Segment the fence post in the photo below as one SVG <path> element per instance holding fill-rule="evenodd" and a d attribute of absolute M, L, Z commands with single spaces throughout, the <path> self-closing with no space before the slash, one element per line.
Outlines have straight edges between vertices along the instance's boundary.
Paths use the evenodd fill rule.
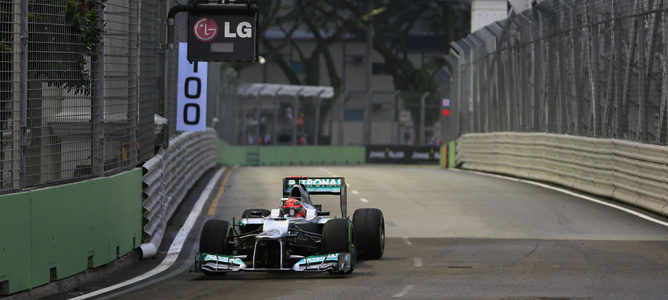
<path fill-rule="evenodd" d="M 425 143 L 425 103 L 426 99 L 430 94 L 430 92 L 425 92 L 422 96 L 420 100 L 420 118 L 419 145 L 424 145 Z"/>
<path fill-rule="evenodd" d="M 19 117 L 19 132 L 20 136 L 19 147 L 19 189 L 23 190 L 25 186 L 26 176 L 26 167 L 27 125 L 27 112 L 28 90 L 28 19 L 29 9 L 27 1 L 21 1 L 20 8 L 20 75 L 19 92 L 20 90 L 19 101 L 20 110 Z"/>
<path fill-rule="evenodd" d="M 364 123 L 363 128 L 364 126 L 363 137 L 363 143 L 367 145 L 371 144 L 371 122 L 370 118 L 371 114 L 370 109 L 371 111 L 371 105 L 373 94 L 373 93 L 370 89 L 367 94 L 364 111 Z"/>
<path fill-rule="evenodd" d="M 92 169 L 92 176 L 104 176 L 104 87 L 104 7 L 100 4 L 99 11 L 99 20 L 97 26 L 101 29 L 100 40 L 96 59 L 91 64 L 94 87 L 92 91 L 91 119 L 93 128 L 92 137 L 91 161 Z"/>
<path fill-rule="evenodd" d="M 136 166 L 140 158 L 139 157 L 140 150 L 138 146 L 139 139 L 138 135 L 139 127 L 138 117 L 140 112 L 139 110 L 140 92 L 140 80 L 139 82 L 141 72 L 140 57 L 140 52 L 141 28 L 142 24 L 141 19 L 141 0 L 136 0 L 135 11 L 134 17 L 136 17 L 137 23 L 135 27 L 136 31 L 134 36 L 136 40 L 134 53 L 135 73 L 130 75 L 135 77 L 132 79 L 135 85 L 134 91 L 135 95 L 132 105 L 133 110 L 129 112 L 129 116 L 131 119 L 131 131 L 133 136 L 131 140 L 132 144 L 129 148 L 132 152 L 129 156 L 130 162 L 129 166 L 132 167 Z"/>
<path fill-rule="evenodd" d="M 320 128 L 320 120 L 321 100 L 321 96 L 322 92 L 316 97 L 315 101 L 316 103 L 315 114 L 315 126 L 314 141 L 314 145 L 318 145 L 319 134 Z"/>
<path fill-rule="evenodd" d="M 399 136 L 398 130 L 399 132 L 398 119 L 398 97 L 399 91 L 395 91 L 393 95 L 393 101 L 394 101 L 392 109 L 392 119 L 393 117 L 391 132 L 391 145 L 395 145 L 399 144 L 399 140 L 398 136 Z"/>
<path fill-rule="evenodd" d="M 297 121 L 299 117 L 299 107 L 300 109 L 299 100 L 299 96 L 295 96 L 293 102 L 294 100 L 294 107 L 292 124 L 293 128 L 292 137 L 292 144 L 296 146 L 298 143 L 297 131 L 298 127 Z"/>
<path fill-rule="evenodd" d="M 256 110 L 255 114 L 256 124 L 255 132 L 256 136 L 256 141 L 257 139 L 258 143 L 261 136 L 260 126 L 261 124 L 260 120 L 261 116 L 261 109 L 262 103 L 261 105 L 262 98 L 261 93 L 262 89 L 261 88 L 256 97 Z"/>
<path fill-rule="evenodd" d="M 273 116 L 272 137 L 272 143 L 273 145 L 277 145 L 278 134 L 278 114 L 280 107 L 278 92 L 274 95 L 274 109 Z"/>
<path fill-rule="evenodd" d="M 345 111 L 345 104 L 347 92 L 344 92 L 340 97 L 341 101 L 340 102 L 340 111 L 339 118 L 337 135 L 338 137 L 338 144 L 343 146 L 344 142 L 344 133 Z"/>
<path fill-rule="evenodd" d="M 242 135 L 241 135 L 243 140 L 242 145 L 248 145 L 248 139 L 247 118 L 246 113 L 247 115 L 246 106 L 246 101 L 242 101 L 241 103 L 242 109 L 241 108 L 242 131 Z"/>

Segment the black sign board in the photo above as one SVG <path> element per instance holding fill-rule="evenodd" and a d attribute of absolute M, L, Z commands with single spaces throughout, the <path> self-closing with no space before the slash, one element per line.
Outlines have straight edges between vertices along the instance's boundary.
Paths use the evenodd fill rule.
<path fill-rule="evenodd" d="M 389 145 L 370 145 L 366 147 L 366 163 L 377 163 L 394 164 L 398 163 L 403 164 L 439 164 L 439 155 L 440 148 L 435 146 L 411 146 Z"/>
<path fill-rule="evenodd" d="M 197 11 L 189 13 L 188 42 L 188 61 L 248 61 L 253 62 L 257 61 L 258 55 L 257 39 L 258 19 L 258 15 L 257 11 L 210 12 Z"/>

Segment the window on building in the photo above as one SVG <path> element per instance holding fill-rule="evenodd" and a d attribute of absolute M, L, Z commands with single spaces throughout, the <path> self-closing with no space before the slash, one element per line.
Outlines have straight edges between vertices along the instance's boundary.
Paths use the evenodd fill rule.
<path fill-rule="evenodd" d="M 358 110 L 346 109 L 344 113 L 344 121 L 357 122 L 365 121 L 364 120 L 364 110 Z"/>

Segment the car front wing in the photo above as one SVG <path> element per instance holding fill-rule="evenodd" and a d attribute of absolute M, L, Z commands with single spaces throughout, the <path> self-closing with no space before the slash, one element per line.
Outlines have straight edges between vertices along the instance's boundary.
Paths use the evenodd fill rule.
<path fill-rule="evenodd" d="M 325 271 L 347 273 L 352 269 L 352 261 L 350 253 L 344 252 L 342 253 L 335 253 L 320 255 L 315 255 L 302 258 L 290 268 L 255 268 L 246 264 L 243 260 L 244 256 L 236 256 L 218 255 L 205 253 L 201 253 L 196 256 L 196 260 L 195 267 L 197 271 L 209 273 L 221 273 L 245 271 L 285 271 L 308 272 L 323 272 Z"/>

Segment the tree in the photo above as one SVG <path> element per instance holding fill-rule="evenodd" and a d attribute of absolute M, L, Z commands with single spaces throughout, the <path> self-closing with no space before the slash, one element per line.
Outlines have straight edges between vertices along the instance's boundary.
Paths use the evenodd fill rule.
<path fill-rule="evenodd" d="M 263 1 L 259 7 L 261 24 L 259 34 L 261 49 L 260 55 L 277 64 L 291 85 L 319 85 L 326 84 L 332 86 L 335 91 L 334 99 L 338 98 L 342 90 L 343 83 L 330 49 L 333 44 L 341 41 L 343 35 L 358 29 L 361 21 L 358 15 L 344 14 L 337 5 L 332 5 L 332 1 L 318 0 L 278 0 L 274 1 Z M 302 45 L 294 42 L 292 36 L 298 30 L 305 30 L 312 34 L 315 41 L 313 49 L 307 52 Z M 280 54 L 289 46 L 293 47 L 303 67 L 304 74 L 300 75 L 286 59 Z M 300 103 L 302 111 L 307 115 L 312 115 L 315 109 L 313 101 L 303 99 Z M 283 40 L 273 41 L 266 37 L 266 33 L 270 29 L 279 29 L 285 36 Z M 232 65 L 238 72 L 252 65 L 245 63 L 239 63 Z M 323 61 L 328 75 L 328 80 L 324 81 L 320 76 Z M 314 128 L 313 119 L 306 119 L 305 128 Z M 324 116 L 331 106 L 323 106 L 321 112 Z M 310 133 L 311 137 L 316 133 Z"/>
<path fill-rule="evenodd" d="M 420 121 L 419 101 L 422 94 L 429 92 L 431 96 L 427 100 L 428 104 L 438 105 L 439 98 L 437 87 L 433 80 L 435 73 L 445 64 L 443 60 L 428 62 L 424 65 L 415 65 L 408 57 L 409 53 L 416 51 L 408 40 L 417 27 L 431 34 L 427 37 L 432 43 L 429 47 L 437 49 L 445 55 L 449 50 L 449 44 L 456 39 L 464 37 L 469 33 L 470 5 L 467 1 L 455 0 L 373 0 L 373 9 L 369 10 L 366 1 L 350 0 L 278 0 L 261 2 L 261 23 L 259 32 L 262 55 L 278 65 L 291 84 L 306 85 L 322 85 L 324 80 L 320 75 L 323 61 L 328 75 L 328 84 L 335 88 L 337 97 L 342 91 L 343 83 L 329 48 L 347 34 L 362 42 L 366 36 L 366 27 L 370 25 L 374 27 L 373 49 L 380 54 L 394 82 L 395 88 L 401 92 L 401 96 L 416 122 Z M 298 30 L 306 30 L 312 35 L 315 41 L 313 49 L 307 53 L 299 44 L 292 42 L 292 36 Z M 280 53 L 291 44 L 304 68 L 304 73 L 301 77 Z M 286 37 L 281 40 L 270 40 L 264 35 L 270 28 L 280 30 Z M 302 101 L 302 107 L 308 115 L 313 109 L 311 101 Z M 240 72 L 250 64 L 236 64 L 235 68 Z M 430 119 L 435 120 L 434 115 L 439 111 L 428 111 Z"/>
<path fill-rule="evenodd" d="M 412 49 L 407 40 L 419 26 L 422 31 L 427 30 L 430 34 L 426 37 L 433 42 L 429 47 L 436 49 L 445 55 L 449 50 L 449 44 L 454 40 L 465 37 L 469 33 L 470 11 L 470 5 L 462 1 L 444 0 L 413 0 L 409 2 L 401 0 L 380 0 L 373 1 L 376 9 L 380 7 L 384 9 L 383 13 L 375 15 L 368 20 L 369 24 L 374 27 L 373 46 L 374 50 L 382 56 L 387 70 L 393 78 L 395 89 L 399 91 L 406 107 L 411 113 L 413 121 L 420 124 L 420 99 L 423 94 L 430 93 L 426 99 L 427 105 L 439 106 L 440 96 L 436 85 L 433 79 L 435 75 L 446 63 L 441 59 L 427 62 L 423 65 L 416 65 L 409 58 L 409 54 L 417 49 Z M 359 1 L 339 0 L 336 5 L 345 6 L 348 11 L 361 16 L 369 13 Z M 427 110 L 426 114 L 427 120 L 438 120 L 439 110 Z M 357 33 L 360 37 L 366 34 L 363 28 L 359 28 Z"/>

